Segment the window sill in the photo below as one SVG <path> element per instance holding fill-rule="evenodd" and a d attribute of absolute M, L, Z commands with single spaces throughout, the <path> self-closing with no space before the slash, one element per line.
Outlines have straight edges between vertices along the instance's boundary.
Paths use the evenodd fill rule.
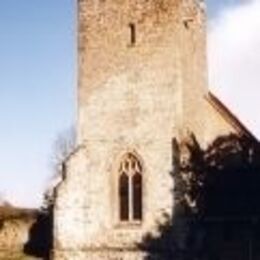
<path fill-rule="evenodd" d="M 142 225 L 142 221 L 122 221 L 118 223 L 115 226 L 115 228 L 122 229 L 139 229 Z"/>

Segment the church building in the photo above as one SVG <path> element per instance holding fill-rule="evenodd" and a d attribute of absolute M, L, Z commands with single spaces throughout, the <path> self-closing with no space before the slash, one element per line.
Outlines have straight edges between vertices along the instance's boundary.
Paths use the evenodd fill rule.
<path fill-rule="evenodd" d="M 180 142 L 192 132 L 203 147 L 219 136 L 231 133 L 251 135 L 248 131 L 208 89 L 206 47 L 206 14 L 204 1 L 200 0 L 78 0 L 78 54 L 77 147 L 64 164 L 64 178 L 57 188 L 54 212 L 54 245 L 53 256 L 55 260 L 67 259 L 74 260 L 138 260 L 145 259 L 145 253 L 137 247 L 147 233 L 156 232 L 159 223 L 163 223 L 165 214 L 172 214 L 174 207 L 173 188 L 174 184 L 170 173 L 175 170 L 172 142 L 174 138 Z"/>

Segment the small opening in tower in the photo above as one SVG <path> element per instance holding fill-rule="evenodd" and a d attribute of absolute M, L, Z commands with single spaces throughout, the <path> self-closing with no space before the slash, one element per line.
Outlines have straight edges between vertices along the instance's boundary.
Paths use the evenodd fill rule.
<path fill-rule="evenodd" d="M 183 23 L 186 29 L 189 29 L 193 21 L 193 19 L 191 18 L 187 18 L 183 20 Z"/>
<path fill-rule="evenodd" d="M 183 22 L 186 29 L 189 29 L 189 22 L 187 20 L 183 20 L 185 21 Z"/>
<path fill-rule="evenodd" d="M 136 28 L 135 24 L 131 23 L 129 24 L 130 32 L 130 46 L 134 46 L 136 42 Z"/>

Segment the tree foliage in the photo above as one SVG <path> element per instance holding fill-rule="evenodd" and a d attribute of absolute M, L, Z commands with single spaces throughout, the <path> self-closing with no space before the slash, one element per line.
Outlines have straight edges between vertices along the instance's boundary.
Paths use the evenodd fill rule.
<path fill-rule="evenodd" d="M 171 216 L 167 216 L 167 223 L 159 224 L 158 229 L 159 237 L 147 234 L 139 246 L 147 252 L 147 259 L 157 259 L 156 254 L 160 253 L 160 259 L 200 260 L 205 259 L 234 259 L 238 260 L 259 259 L 258 242 L 260 235 L 260 208 L 259 204 L 260 194 L 260 152 L 258 143 L 254 140 L 244 136 L 232 135 L 220 136 L 205 149 L 200 146 L 193 134 L 183 143 L 173 142 L 174 154 L 179 155 L 174 160 L 175 168 L 172 175 L 175 186 L 173 193 L 175 204 Z"/>
<path fill-rule="evenodd" d="M 51 158 L 51 163 L 53 168 L 54 176 L 55 177 L 59 177 L 62 173 L 62 169 L 61 164 L 64 162 L 74 149 L 76 145 L 76 132 L 74 127 L 70 127 L 70 128 L 59 134 L 54 142 L 52 155 Z"/>

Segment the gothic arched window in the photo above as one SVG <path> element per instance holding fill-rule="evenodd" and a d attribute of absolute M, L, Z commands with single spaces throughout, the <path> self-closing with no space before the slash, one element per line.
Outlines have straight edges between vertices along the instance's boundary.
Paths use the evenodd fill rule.
<path fill-rule="evenodd" d="M 121 221 L 138 221 L 142 220 L 142 194 L 143 190 L 142 188 L 143 184 L 142 177 L 142 169 L 141 164 L 137 158 L 137 157 L 130 153 L 124 156 L 120 164 L 119 173 L 119 215 Z"/>

